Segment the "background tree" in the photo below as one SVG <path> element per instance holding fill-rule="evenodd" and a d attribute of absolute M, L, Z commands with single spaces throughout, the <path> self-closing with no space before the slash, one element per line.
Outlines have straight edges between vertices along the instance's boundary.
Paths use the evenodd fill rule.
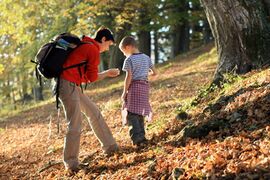
<path fill-rule="evenodd" d="M 168 2 L 168 6 L 172 6 L 171 10 L 169 12 L 170 18 L 172 22 L 171 29 L 172 46 L 170 47 L 172 48 L 171 53 L 171 57 L 174 57 L 179 54 L 185 52 L 189 50 L 190 42 L 190 34 L 189 11 L 190 7 L 189 6 L 189 1 L 187 0 L 181 0 L 180 2 L 176 0 L 172 0 Z"/>
<path fill-rule="evenodd" d="M 24 1 L 18 1 L 2 0 L 0 8 L 0 56 L 1 60 L 0 65 L 0 85 L 1 103 L 8 105 L 25 102 L 31 99 L 41 100 L 51 95 L 50 89 L 48 81 L 43 82 L 39 87 L 34 74 L 34 64 L 29 63 L 34 57 L 41 45 L 49 41 L 57 34 L 68 31 L 79 36 L 84 35 L 93 36 L 95 31 L 102 25 L 109 27 L 114 33 L 116 42 L 116 46 L 111 48 L 109 53 L 102 54 L 102 59 L 100 69 L 105 69 L 109 67 L 116 67 L 121 69 L 125 58 L 118 48 L 119 41 L 126 35 L 137 35 L 140 50 L 150 56 L 154 54 L 155 63 L 166 61 L 171 53 L 172 47 L 181 47 L 188 44 L 181 41 L 177 38 L 177 42 L 175 45 L 176 38 L 170 38 L 170 30 L 186 21 L 189 29 L 193 21 L 197 23 L 201 18 L 189 4 L 199 0 L 183 0 L 179 1 L 173 0 L 136 0 L 132 1 L 126 0 L 71 0 L 55 1 L 51 0 L 45 1 L 36 1 L 32 0 Z M 185 31 L 187 36 L 183 36 L 179 29 L 175 29 L 176 34 L 181 34 L 180 39 L 183 38 L 192 43 L 194 37 L 185 38 L 189 35 L 189 31 Z M 202 42 L 201 34 L 198 39 Z M 174 52 L 177 54 L 182 52 Z"/>
<path fill-rule="evenodd" d="M 214 36 L 219 57 L 219 63 L 215 74 L 215 78 L 217 81 L 222 79 L 222 73 L 234 72 L 240 74 L 248 72 L 252 69 L 260 68 L 265 65 L 269 65 L 270 61 L 269 47 L 270 47 L 270 26 L 269 18 L 267 18 L 269 7 L 267 6 L 268 1 L 255 1 L 241 0 L 229 1 L 227 0 L 223 1 L 201 0 Z"/>

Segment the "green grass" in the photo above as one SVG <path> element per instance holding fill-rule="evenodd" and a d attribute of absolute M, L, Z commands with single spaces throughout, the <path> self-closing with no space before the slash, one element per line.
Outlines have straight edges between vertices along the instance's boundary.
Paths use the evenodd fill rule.
<path fill-rule="evenodd" d="M 173 63 L 171 62 L 169 62 L 167 63 L 158 69 L 161 71 L 164 71 L 172 67 L 173 65 Z"/>
<path fill-rule="evenodd" d="M 17 115 L 24 111 L 26 111 L 35 108 L 43 106 L 54 102 L 55 100 L 55 98 L 50 98 L 50 99 L 43 101 L 38 102 L 34 101 L 32 101 L 24 105 L 16 104 L 18 105 L 9 104 L 4 106 L 0 111 L 0 121 L 3 121 L 8 117 Z"/>
<path fill-rule="evenodd" d="M 156 120 L 148 124 L 147 129 L 149 132 L 156 132 L 161 129 L 162 129 L 166 126 L 167 122 L 167 118 L 163 116 L 160 116 L 156 119 L 154 119 Z"/>
<path fill-rule="evenodd" d="M 101 108 L 105 111 L 116 110 L 121 109 L 122 105 L 122 103 L 120 99 L 116 100 L 110 100 L 105 103 L 103 108 Z"/>
<path fill-rule="evenodd" d="M 197 57 L 195 61 L 193 62 L 196 63 L 202 62 L 207 60 L 211 60 L 215 63 L 216 63 L 217 53 L 217 52 L 216 48 L 213 48 L 212 50 L 201 55 Z"/>

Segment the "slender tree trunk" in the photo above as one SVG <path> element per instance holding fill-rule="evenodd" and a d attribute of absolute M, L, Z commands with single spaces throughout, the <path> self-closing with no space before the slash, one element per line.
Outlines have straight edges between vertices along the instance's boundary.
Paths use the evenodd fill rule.
<path fill-rule="evenodd" d="M 177 25 L 174 29 L 172 33 L 172 57 L 174 57 L 179 54 L 185 52 L 189 50 L 190 40 L 189 28 L 189 24 L 187 20 L 183 20 L 181 24 Z"/>
<path fill-rule="evenodd" d="M 34 87 L 35 100 L 40 101 L 44 100 L 42 90 L 43 92 L 43 87 L 36 87 L 35 89 Z"/>
<path fill-rule="evenodd" d="M 154 32 L 154 50 L 155 60 L 155 64 L 158 64 L 159 62 L 159 51 L 158 36 L 158 32 L 156 29 Z"/>
<path fill-rule="evenodd" d="M 10 83 L 10 76 L 7 77 L 6 86 L 6 91 L 8 92 L 5 92 L 7 100 L 11 102 L 11 98 L 12 100 L 11 95 L 11 88 L 12 90 Z"/>
<path fill-rule="evenodd" d="M 138 38 L 139 44 L 138 42 L 139 48 L 139 50 L 143 53 L 144 53 L 150 57 L 151 57 L 151 35 L 149 27 L 148 27 L 150 23 L 151 19 L 149 18 L 147 5 L 144 5 L 144 9 L 142 9 L 140 10 L 139 21 L 140 25 L 140 29 L 138 33 Z"/>
<path fill-rule="evenodd" d="M 42 101 L 44 100 L 43 91 L 44 87 L 43 82 L 42 78 L 38 84 L 40 85 L 38 86 L 35 85 L 32 89 L 34 97 L 35 100 L 38 101 Z M 34 73 L 31 75 L 35 77 L 35 73 Z"/>
<path fill-rule="evenodd" d="M 206 44 L 207 44 L 212 41 L 212 34 L 211 29 L 207 20 L 206 20 L 204 24 L 203 31 L 203 43 Z"/>
<path fill-rule="evenodd" d="M 36 101 L 40 101 L 44 100 L 43 93 L 43 85 L 41 82 L 41 86 L 33 88 L 34 97 Z"/>
<path fill-rule="evenodd" d="M 262 2 L 266 13 L 269 19 L 270 17 L 270 0 L 263 0 Z"/>
<path fill-rule="evenodd" d="M 266 9 L 270 9 L 260 0 L 253 1 L 247 0 L 200 0 L 205 10 L 216 44 L 219 57 L 219 63 L 215 75 L 215 80 L 223 79 L 222 73 L 234 72 L 239 74 L 248 72 L 252 69 L 258 68 L 264 65 L 269 65 L 270 61 L 269 46 L 270 48 L 270 38 L 269 19 L 267 19 L 267 14 Z M 269 4 L 269 1 L 263 1 Z"/>
<path fill-rule="evenodd" d="M 112 47 L 110 51 L 110 58 L 109 67 L 112 68 L 119 68 L 121 71 L 123 64 L 125 58 L 122 52 L 121 52 L 117 46 L 113 47 Z M 129 24 L 125 24 L 123 28 L 119 29 L 115 34 L 116 45 L 117 44 L 119 44 L 123 37 L 126 36 L 129 31 L 131 27 Z"/>
<path fill-rule="evenodd" d="M 150 31 L 147 31 L 143 30 L 138 33 L 139 42 L 139 46 L 140 52 L 144 53 L 150 57 L 151 57 L 151 36 Z"/>
<path fill-rule="evenodd" d="M 107 54 L 104 53 L 102 54 L 101 55 L 101 60 L 99 68 L 100 71 L 104 71 L 104 70 L 108 69 L 109 63 L 110 56 L 109 58 L 109 53 L 105 53 Z"/>
<path fill-rule="evenodd" d="M 171 56 L 174 57 L 179 54 L 185 52 L 189 50 L 190 42 L 190 35 L 189 31 L 190 29 L 190 25 L 188 19 L 188 17 L 182 17 L 178 22 L 178 23 L 173 26 L 172 29 L 172 47 Z M 174 11 L 179 12 L 177 13 L 187 14 L 187 12 L 189 8 L 188 1 L 184 0 L 176 7 L 175 7 Z"/>

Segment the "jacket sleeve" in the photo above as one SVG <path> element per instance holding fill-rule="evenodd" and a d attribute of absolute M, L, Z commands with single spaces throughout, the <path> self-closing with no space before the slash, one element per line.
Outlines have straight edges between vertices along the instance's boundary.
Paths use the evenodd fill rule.
<path fill-rule="evenodd" d="M 100 61 L 100 54 L 97 48 L 91 47 L 87 50 L 87 60 L 88 62 L 86 68 L 86 78 L 88 82 L 93 82 L 97 80 L 98 78 L 98 68 Z"/>

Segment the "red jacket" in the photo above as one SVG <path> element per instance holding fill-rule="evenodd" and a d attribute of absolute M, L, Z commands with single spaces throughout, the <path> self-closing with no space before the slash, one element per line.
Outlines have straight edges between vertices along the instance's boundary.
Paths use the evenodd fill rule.
<path fill-rule="evenodd" d="M 81 45 L 73 51 L 71 53 L 66 61 L 63 66 L 65 68 L 73 65 L 78 64 L 84 61 L 87 61 L 87 65 L 80 66 L 81 76 L 78 67 L 73 68 L 65 70 L 63 72 L 61 76 L 64 79 L 79 85 L 83 83 L 93 82 L 97 80 L 98 76 L 98 66 L 100 62 L 100 50 L 99 46 L 95 40 L 89 37 L 85 36 L 82 40 L 84 42 L 90 42 L 90 44 L 83 44 Z"/>

